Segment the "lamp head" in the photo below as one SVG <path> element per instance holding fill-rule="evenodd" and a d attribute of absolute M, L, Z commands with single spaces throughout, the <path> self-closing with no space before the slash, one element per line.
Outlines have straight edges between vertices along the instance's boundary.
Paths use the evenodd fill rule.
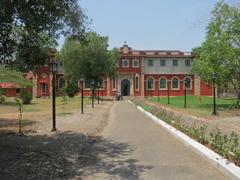
<path fill-rule="evenodd" d="M 212 80 L 216 80 L 216 73 L 214 71 L 212 74 Z"/>
<path fill-rule="evenodd" d="M 52 73 L 56 73 L 58 68 L 58 62 L 55 60 L 53 60 L 50 64 L 51 71 Z"/>
<path fill-rule="evenodd" d="M 84 77 L 82 73 L 80 76 L 80 81 L 84 81 Z"/>

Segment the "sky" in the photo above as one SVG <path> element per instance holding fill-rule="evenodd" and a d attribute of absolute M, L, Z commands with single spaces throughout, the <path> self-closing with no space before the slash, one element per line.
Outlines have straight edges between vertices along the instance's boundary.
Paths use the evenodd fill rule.
<path fill-rule="evenodd" d="M 124 44 L 125 40 L 129 46 L 137 50 L 172 50 L 191 51 L 193 48 L 201 45 L 205 38 L 206 27 L 211 17 L 211 11 L 219 0 L 79 0 L 79 4 L 83 9 L 86 15 L 92 20 L 89 28 L 101 35 L 108 36 L 109 38 L 109 48 L 120 47 Z M 240 0 L 225 0 L 232 5 L 240 4 Z M 64 41 L 62 37 L 60 40 L 58 49 L 60 49 Z"/>

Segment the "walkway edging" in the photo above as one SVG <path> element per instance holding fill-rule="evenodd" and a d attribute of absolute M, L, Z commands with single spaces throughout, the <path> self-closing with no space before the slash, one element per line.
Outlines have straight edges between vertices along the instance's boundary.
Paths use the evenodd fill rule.
<path fill-rule="evenodd" d="M 240 179 L 240 168 L 233 163 L 216 153 L 200 143 L 181 132 L 175 128 L 166 123 L 162 120 L 155 116 L 151 113 L 145 110 L 141 107 L 140 106 L 136 106 L 138 110 L 139 110 L 145 114 L 149 117 L 155 122 L 159 124 L 163 127 L 174 136 L 177 138 L 186 145 L 191 148 L 200 155 L 204 157 L 211 163 L 219 170 L 228 175 L 232 178 L 236 179 Z M 128 101 L 129 103 L 135 106 L 135 104 L 129 100 Z"/>

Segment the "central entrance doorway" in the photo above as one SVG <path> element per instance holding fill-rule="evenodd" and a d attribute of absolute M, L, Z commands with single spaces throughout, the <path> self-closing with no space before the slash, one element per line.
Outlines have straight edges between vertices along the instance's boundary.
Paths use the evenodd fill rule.
<path fill-rule="evenodd" d="M 122 96 L 130 96 L 130 81 L 128 79 L 124 79 L 123 81 L 122 79 L 121 88 L 121 92 Z"/>

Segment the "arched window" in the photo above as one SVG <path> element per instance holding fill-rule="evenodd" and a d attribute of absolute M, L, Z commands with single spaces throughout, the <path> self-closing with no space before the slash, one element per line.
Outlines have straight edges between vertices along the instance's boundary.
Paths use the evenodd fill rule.
<path fill-rule="evenodd" d="M 186 88 L 187 89 L 191 89 L 191 79 L 189 78 L 185 78 Z"/>
<path fill-rule="evenodd" d="M 173 78 L 172 81 L 172 89 L 179 89 L 179 82 L 178 78 Z"/>
<path fill-rule="evenodd" d="M 135 90 L 138 90 L 139 88 L 139 78 L 137 74 L 135 77 Z"/>
<path fill-rule="evenodd" d="M 59 81 L 59 89 L 63 88 L 65 86 L 65 82 L 64 78 L 60 78 Z"/>
<path fill-rule="evenodd" d="M 166 89 L 167 87 L 167 82 L 166 78 L 161 78 L 160 81 L 159 88 L 162 89 Z"/>
<path fill-rule="evenodd" d="M 151 90 L 154 89 L 154 79 L 152 78 L 148 78 L 147 83 L 147 88 Z"/>
<path fill-rule="evenodd" d="M 48 88 L 47 84 L 46 83 L 42 83 L 41 86 L 41 90 L 42 94 L 47 94 Z"/>

